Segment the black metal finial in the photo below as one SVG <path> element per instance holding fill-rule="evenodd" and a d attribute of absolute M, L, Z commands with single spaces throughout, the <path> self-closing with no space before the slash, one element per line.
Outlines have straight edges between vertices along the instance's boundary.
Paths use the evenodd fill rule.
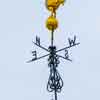
<path fill-rule="evenodd" d="M 48 49 L 44 47 L 40 44 L 40 42 L 37 42 L 37 35 L 36 38 L 36 42 L 33 42 L 35 45 L 44 50 L 48 53 L 40 57 L 37 56 L 37 52 L 36 51 L 32 51 L 33 59 L 29 60 L 28 63 L 39 60 L 39 59 L 49 56 L 48 61 L 48 66 L 50 69 L 50 73 L 47 85 L 47 91 L 50 92 L 54 92 L 55 99 L 53 100 L 57 100 L 57 93 L 60 93 L 62 89 L 63 85 L 64 84 L 62 79 L 57 69 L 59 64 L 60 64 L 60 62 L 59 58 L 62 58 L 68 61 L 72 61 L 71 62 L 73 61 L 69 58 L 68 49 L 69 49 L 80 44 L 81 43 L 76 43 L 76 37 L 75 35 L 73 39 L 68 38 L 69 46 L 65 47 L 61 49 L 58 49 L 57 51 L 56 47 L 53 42 L 54 40 L 53 34 L 52 32 L 51 44 L 48 48 Z M 62 51 L 65 50 L 65 56 L 62 56 L 57 53 L 61 51 Z M 39 40 L 40 41 L 40 38 L 38 38 Z"/>
<path fill-rule="evenodd" d="M 48 66 L 50 69 L 50 73 L 47 85 L 47 88 L 48 92 L 54 92 L 55 99 L 53 100 L 57 100 L 57 93 L 60 93 L 62 89 L 63 85 L 64 84 L 62 79 L 58 71 L 58 69 L 57 69 L 60 62 L 59 58 L 65 59 L 66 60 L 72 62 L 72 61 L 69 57 L 68 49 L 69 49 L 80 44 L 81 43 L 76 43 L 76 37 L 75 35 L 73 39 L 69 38 L 68 39 L 69 45 L 61 49 L 59 49 L 57 50 L 56 46 L 54 44 L 54 31 L 58 26 L 58 22 L 56 18 L 56 11 L 60 5 L 60 4 L 64 3 L 65 0 L 46 0 L 46 6 L 48 9 L 49 10 L 52 12 L 50 17 L 47 19 L 46 26 L 51 32 L 51 45 L 47 47 L 49 48 L 47 48 L 43 47 L 40 42 L 40 38 L 36 36 L 36 38 L 35 42 L 33 41 L 34 44 L 40 48 L 46 51 L 48 53 L 44 55 L 39 57 L 38 56 L 36 51 L 32 51 L 33 59 L 29 60 L 28 63 L 35 61 L 36 61 L 45 57 L 49 56 L 48 59 Z M 65 50 L 65 56 L 62 56 L 57 53 L 61 51 L 62 51 Z"/>

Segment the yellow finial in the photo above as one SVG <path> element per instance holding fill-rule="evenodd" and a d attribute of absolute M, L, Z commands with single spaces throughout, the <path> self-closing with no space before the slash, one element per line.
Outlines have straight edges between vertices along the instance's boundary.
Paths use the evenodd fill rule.
<path fill-rule="evenodd" d="M 56 18 L 56 11 L 62 3 L 63 5 L 65 1 L 66 0 L 46 0 L 46 6 L 49 11 L 51 11 L 51 16 L 47 19 L 46 23 L 46 27 L 50 30 L 51 30 L 51 31 L 56 29 L 58 26 L 58 22 Z"/>
<path fill-rule="evenodd" d="M 55 30 L 58 26 L 58 22 L 56 18 L 52 16 L 51 16 L 47 19 L 46 24 L 46 26 L 48 29 L 52 31 L 53 30 Z"/>

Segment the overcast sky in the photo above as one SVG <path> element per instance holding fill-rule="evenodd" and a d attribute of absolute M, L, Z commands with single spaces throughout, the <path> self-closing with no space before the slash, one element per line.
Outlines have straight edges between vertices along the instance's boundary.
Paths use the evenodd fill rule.
<path fill-rule="evenodd" d="M 34 40 L 36 35 L 41 38 L 41 45 L 42 45 L 48 48 L 50 44 L 50 33 L 45 27 L 45 21 L 50 14 L 50 12 L 45 8 L 44 3 L 45 5 L 45 0 L 0 0 L 0 100 L 51 100 L 53 97 L 53 93 L 48 93 L 46 90 L 46 86 L 49 75 L 49 70 L 47 61 L 48 57 L 29 64 L 25 63 L 32 58 L 31 50 L 37 50 L 39 56 L 46 54 L 47 52 L 38 48 L 32 44 L 32 40 Z M 80 45 L 73 48 L 69 49 L 70 57 L 73 61 L 71 64 L 71 62 L 60 59 L 60 63 L 58 69 L 61 75 L 64 82 L 64 86 L 61 93 L 58 96 L 58 100 L 100 100 L 100 0 L 67 0 L 64 6 L 60 7 L 57 12 L 57 18 L 59 21 L 59 28 L 55 32 L 55 40 L 54 42 L 58 49 L 67 46 L 68 42 L 67 38 L 70 37 L 72 38 L 75 34 L 77 37 L 77 42 L 81 43 Z M 64 51 L 60 53 L 64 56 Z"/>

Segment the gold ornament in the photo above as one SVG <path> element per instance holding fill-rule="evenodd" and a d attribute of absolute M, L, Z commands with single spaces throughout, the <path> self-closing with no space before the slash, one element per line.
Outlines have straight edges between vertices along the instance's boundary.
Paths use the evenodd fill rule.
<path fill-rule="evenodd" d="M 46 5 L 47 9 L 53 12 L 55 12 L 60 5 L 63 4 L 64 4 L 65 0 L 46 0 Z"/>
<path fill-rule="evenodd" d="M 48 29 L 52 31 L 53 30 L 55 30 L 58 26 L 58 22 L 56 18 L 52 16 L 51 16 L 47 19 L 46 24 L 46 26 Z"/>

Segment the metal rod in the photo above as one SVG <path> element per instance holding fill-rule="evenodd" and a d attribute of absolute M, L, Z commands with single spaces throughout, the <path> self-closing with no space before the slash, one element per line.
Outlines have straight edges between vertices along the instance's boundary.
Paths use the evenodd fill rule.
<path fill-rule="evenodd" d="M 54 36 L 54 30 L 52 30 L 51 37 L 51 46 L 53 46 Z"/>
<path fill-rule="evenodd" d="M 72 60 L 68 58 L 66 58 L 60 55 L 56 54 L 57 56 L 63 58 L 64 59 L 72 62 Z"/>
<path fill-rule="evenodd" d="M 55 91 L 54 89 L 55 100 L 57 100 L 57 96 L 56 83 L 56 78 L 55 80 L 56 76 L 56 72 L 55 74 L 56 70 L 55 65 L 53 63 L 54 71 L 54 79 Z"/>
<path fill-rule="evenodd" d="M 27 63 L 29 63 L 40 59 L 50 55 L 51 54 L 47 54 L 45 55 L 40 57 L 27 61 Z"/>
<path fill-rule="evenodd" d="M 57 100 L 57 93 L 55 88 L 55 100 Z"/>
<path fill-rule="evenodd" d="M 32 41 L 35 45 L 43 49 L 44 49 L 44 50 L 49 52 L 49 50 L 44 47 L 40 45 L 38 45 L 34 42 Z"/>
<path fill-rule="evenodd" d="M 66 47 L 58 50 L 55 52 L 59 52 L 66 49 L 73 47 L 80 44 L 81 43 L 77 43 L 71 46 Z"/>

